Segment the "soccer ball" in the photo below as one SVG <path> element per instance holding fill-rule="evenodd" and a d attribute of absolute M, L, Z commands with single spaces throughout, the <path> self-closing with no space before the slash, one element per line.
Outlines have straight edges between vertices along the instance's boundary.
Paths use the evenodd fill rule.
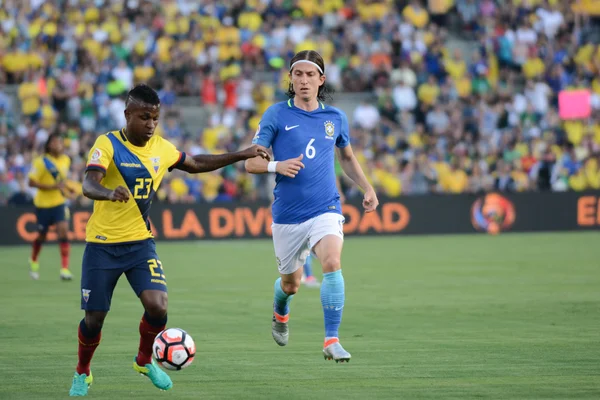
<path fill-rule="evenodd" d="M 153 355 L 157 362 L 164 368 L 170 370 L 180 370 L 189 366 L 193 361 L 196 349 L 195 344 L 191 336 L 181 329 L 177 328 L 168 328 L 159 333 L 156 337 L 153 344 Z"/>

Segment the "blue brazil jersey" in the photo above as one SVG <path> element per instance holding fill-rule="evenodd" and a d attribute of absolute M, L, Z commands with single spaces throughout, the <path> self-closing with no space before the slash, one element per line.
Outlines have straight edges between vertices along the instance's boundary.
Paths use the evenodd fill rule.
<path fill-rule="evenodd" d="M 281 224 L 297 224 L 327 212 L 341 213 L 340 197 L 336 185 L 334 145 L 341 148 L 349 145 L 349 129 L 346 115 L 339 109 L 319 103 L 319 108 L 310 112 L 297 108 L 291 99 L 286 102 L 274 104 L 265 111 L 252 143 L 273 149 L 274 160 L 283 161 L 303 155 L 302 163 L 306 166 L 293 179 L 277 174 L 274 192 L 274 202 L 272 208 L 273 222 Z"/>

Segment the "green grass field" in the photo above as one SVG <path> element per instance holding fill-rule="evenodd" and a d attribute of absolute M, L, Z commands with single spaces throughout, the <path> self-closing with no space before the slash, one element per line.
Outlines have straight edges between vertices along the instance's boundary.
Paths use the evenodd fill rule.
<path fill-rule="evenodd" d="M 349 364 L 326 363 L 321 354 L 323 327 L 318 290 L 303 288 L 292 302 L 290 344 L 282 349 L 271 338 L 272 287 L 277 272 L 271 241 L 157 243 L 169 284 L 169 326 L 185 328 L 195 340 L 199 351 L 192 367 L 172 374 L 174 389 L 163 394 L 130 368 L 138 343 L 138 323 L 143 311 L 125 277 L 119 282 L 103 332 L 103 339 L 92 364 L 95 379 L 90 398 L 135 399 L 147 398 L 182 399 L 474 399 L 600 399 L 600 250 L 598 233 L 572 234 L 508 234 L 495 237 L 483 235 L 364 238 L 347 238 L 342 261 L 347 295 L 340 338 L 353 357 Z M 72 260 L 76 280 L 68 283 L 58 281 L 58 247 L 46 245 L 41 254 L 42 276 L 39 282 L 30 281 L 27 272 L 28 247 L 3 248 L 0 320 L 0 399 L 66 399 L 76 361 L 76 328 L 81 317 L 79 280 L 82 246 L 74 246 Z"/>

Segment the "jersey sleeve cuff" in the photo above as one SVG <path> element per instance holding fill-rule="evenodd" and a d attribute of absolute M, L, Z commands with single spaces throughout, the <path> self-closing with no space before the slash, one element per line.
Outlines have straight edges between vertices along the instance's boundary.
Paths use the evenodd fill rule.
<path fill-rule="evenodd" d="M 263 147 L 267 148 L 271 147 L 271 143 L 266 139 L 263 140 L 261 137 L 260 139 L 251 141 L 253 142 L 251 143 L 254 145 L 264 146 Z"/>
<path fill-rule="evenodd" d="M 99 171 L 105 173 L 106 173 L 106 169 L 104 166 L 97 164 L 88 164 L 86 167 L 85 172 L 92 171 Z"/>
<path fill-rule="evenodd" d="M 178 168 L 178 167 L 182 166 L 185 161 L 186 157 L 186 153 L 185 152 L 180 152 L 179 157 L 179 158 L 172 166 L 168 168 L 169 173 L 170 172 L 174 169 Z"/>

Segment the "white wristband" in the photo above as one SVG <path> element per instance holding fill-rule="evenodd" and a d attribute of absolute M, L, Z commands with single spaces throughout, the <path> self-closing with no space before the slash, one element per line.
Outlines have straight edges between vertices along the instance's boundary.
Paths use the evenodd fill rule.
<path fill-rule="evenodd" d="M 277 172 L 276 171 L 276 166 L 278 162 L 279 161 L 271 161 L 270 163 L 269 161 L 267 168 L 268 172 L 273 173 Z"/>

